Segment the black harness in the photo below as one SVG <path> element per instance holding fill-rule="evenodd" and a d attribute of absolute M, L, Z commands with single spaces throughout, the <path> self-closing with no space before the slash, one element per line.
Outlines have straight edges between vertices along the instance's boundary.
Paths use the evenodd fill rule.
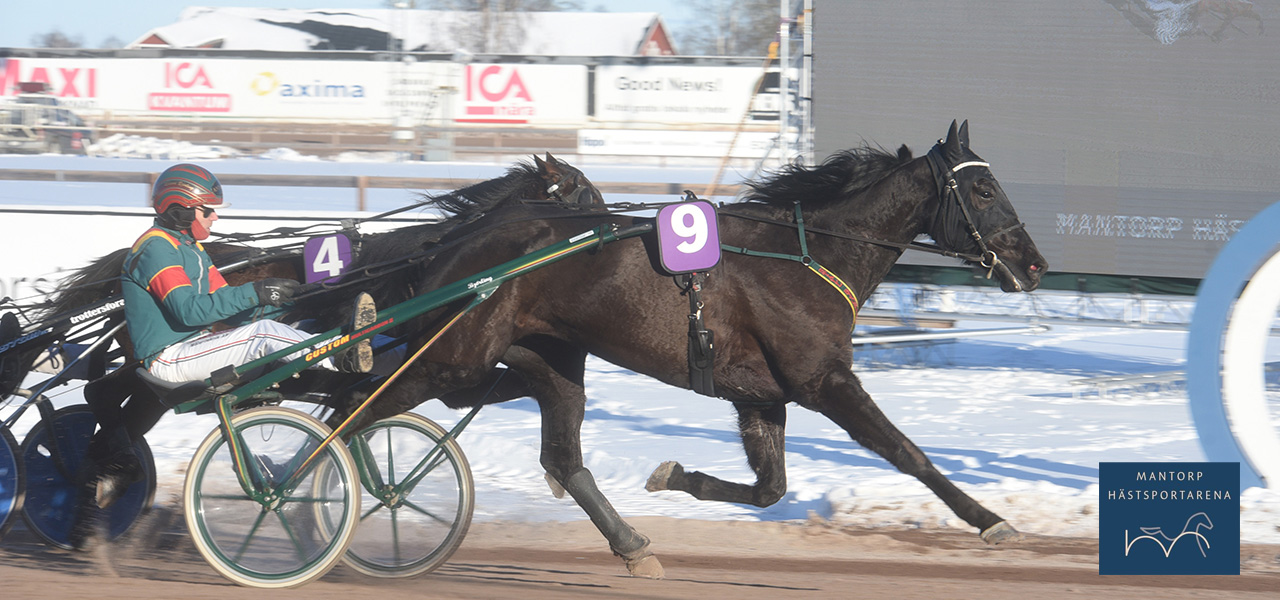
<path fill-rule="evenodd" d="M 975 262 L 988 269 L 987 278 L 991 278 L 993 272 L 998 269 L 1021 291 L 1021 283 L 995 253 L 989 249 L 983 236 L 977 229 L 976 224 L 962 198 L 955 177 L 955 172 L 968 167 L 989 167 L 989 163 L 978 161 L 967 161 L 948 167 L 942 155 L 941 146 L 936 145 L 925 155 L 938 186 L 940 198 L 939 205 L 930 228 L 930 234 L 941 247 L 961 248 L 966 239 L 971 240 L 978 250 L 978 255 L 959 255 L 960 257 Z M 1024 223 L 1018 222 L 992 233 L 987 237 L 994 237 L 1004 233 L 1025 227 Z M 966 231 L 958 230 L 962 223 Z"/>
<path fill-rule="evenodd" d="M 713 378 L 714 358 L 714 332 L 707 329 L 702 316 L 703 303 L 700 296 L 701 289 L 708 275 L 704 272 L 694 272 L 683 275 L 684 285 L 682 293 L 688 296 L 690 306 L 688 340 L 688 359 L 691 389 L 697 393 L 716 398 Z"/>
<path fill-rule="evenodd" d="M 573 191 L 564 196 L 559 192 L 563 187 L 574 175 L 574 173 L 565 173 L 562 177 L 546 189 L 547 194 L 562 203 L 569 204 L 577 204 L 581 195 L 587 186 L 576 185 Z"/>

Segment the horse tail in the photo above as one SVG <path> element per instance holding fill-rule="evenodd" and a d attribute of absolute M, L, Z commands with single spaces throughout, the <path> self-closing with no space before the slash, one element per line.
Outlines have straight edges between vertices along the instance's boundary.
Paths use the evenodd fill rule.
<path fill-rule="evenodd" d="M 37 314 L 42 318 L 70 311 L 120 292 L 121 288 L 119 279 L 125 258 L 130 249 L 123 248 L 100 257 L 90 264 L 75 271 L 65 279 L 59 291 L 50 298 L 47 305 L 41 308 Z"/>

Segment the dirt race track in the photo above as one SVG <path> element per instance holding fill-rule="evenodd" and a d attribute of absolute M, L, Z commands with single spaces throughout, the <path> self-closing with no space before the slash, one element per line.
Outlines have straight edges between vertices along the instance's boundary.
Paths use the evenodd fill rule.
<path fill-rule="evenodd" d="M 0 545 L 0 585 L 5 599 L 49 598 L 140 599 L 238 599 L 259 595 L 275 599 L 346 600 L 384 595 L 391 597 L 531 600 L 573 598 L 733 599 L 738 600 L 793 598 L 963 598 L 1039 600 L 1054 598 L 1276 598 L 1280 587 L 1280 545 L 1248 545 L 1242 549 L 1241 576 L 1098 576 L 1096 540 L 1032 535 L 1015 547 L 987 548 L 974 533 L 932 530 L 850 530 L 819 521 L 800 523 L 716 522 L 641 517 L 630 521 L 650 537 L 667 573 L 664 580 L 631 579 L 588 522 L 475 524 L 458 553 L 437 572 L 412 580 L 376 580 L 339 566 L 323 578 L 299 589 L 257 592 L 228 583 L 207 566 L 189 541 L 179 512 L 158 507 L 125 538 L 91 553 L 74 553 L 47 548 L 19 524 Z"/>

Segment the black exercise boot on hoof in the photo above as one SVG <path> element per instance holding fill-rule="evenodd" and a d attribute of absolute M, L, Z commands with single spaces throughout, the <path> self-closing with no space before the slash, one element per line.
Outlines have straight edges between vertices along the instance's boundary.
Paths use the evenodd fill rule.
<path fill-rule="evenodd" d="M 371 339 L 367 338 L 358 342 L 352 347 L 339 354 L 335 359 L 335 366 L 340 371 L 351 373 L 369 373 L 373 367 L 373 355 Z M 377 309 L 373 298 L 365 292 L 361 292 L 354 301 L 350 333 L 355 334 L 364 328 L 374 324 L 377 319 Z"/>
<path fill-rule="evenodd" d="M 141 480 L 144 474 L 144 468 L 133 448 L 132 442 L 124 428 L 119 428 L 107 434 L 108 456 L 98 464 L 94 500 L 96 505 L 103 510 L 109 508 L 126 493 L 131 485 Z"/>
<path fill-rule="evenodd" d="M 72 549 L 81 552 L 88 552 L 98 545 L 108 542 L 107 523 L 107 514 L 94 502 L 97 488 L 97 478 L 90 478 L 80 488 L 77 501 L 77 507 L 67 540 Z"/>

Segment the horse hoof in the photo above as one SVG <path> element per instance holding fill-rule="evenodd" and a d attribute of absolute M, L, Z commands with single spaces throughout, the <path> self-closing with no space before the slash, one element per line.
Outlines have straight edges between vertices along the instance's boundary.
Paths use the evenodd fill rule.
<path fill-rule="evenodd" d="M 1002 543 L 1023 541 L 1024 536 L 1005 521 L 1002 521 L 984 530 L 980 535 L 984 542 L 990 545 L 997 545 Z"/>
<path fill-rule="evenodd" d="M 646 482 L 645 489 L 650 492 L 673 489 L 669 486 L 672 476 L 683 474 L 683 468 L 677 461 L 663 461 L 650 476 Z"/>
<path fill-rule="evenodd" d="M 662 579 L 665 574 L 664 569 L 655 555 L 650 554 L 641 558 L 633 560 L 626 560 L 626 566 L 631 576 L 653 579 Z"/>

